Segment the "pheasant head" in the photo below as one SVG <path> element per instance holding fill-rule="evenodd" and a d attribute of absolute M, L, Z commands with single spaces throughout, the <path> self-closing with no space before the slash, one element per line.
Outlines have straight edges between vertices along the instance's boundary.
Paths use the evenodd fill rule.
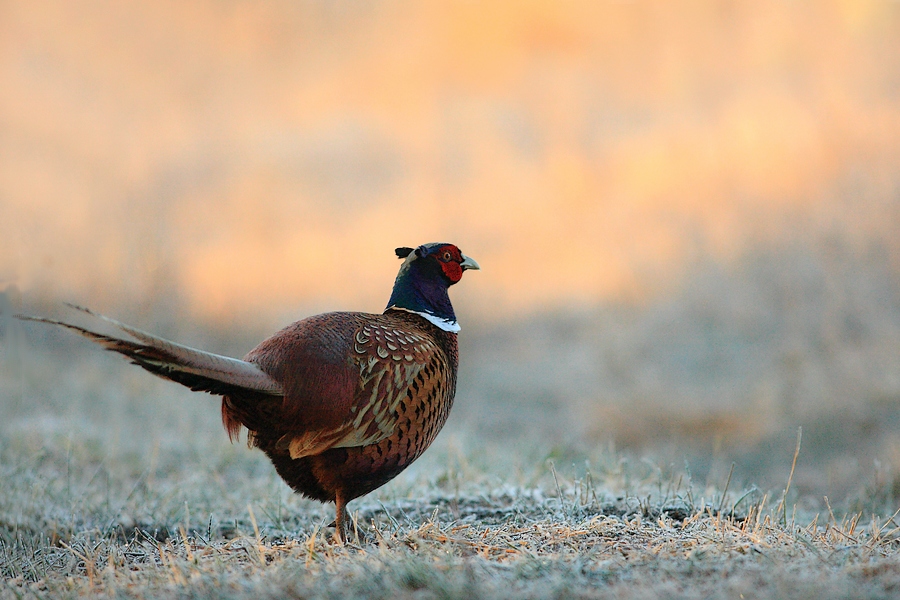
<path fill-rule="evenodd" d="M 417 313 L 445 331 L 456 332 L 460 330 L 448 293 L 449 287 L 460 281 L 464 271 L 481 269 L 476 261 L 464 255 L 455 245 L 447 243 L 431 243 L 414 248 L 404 247 L 394 250 L 398 257 L 404 260 L 394 284 L 393 290 L 386 310 L 395 309 Z"/>

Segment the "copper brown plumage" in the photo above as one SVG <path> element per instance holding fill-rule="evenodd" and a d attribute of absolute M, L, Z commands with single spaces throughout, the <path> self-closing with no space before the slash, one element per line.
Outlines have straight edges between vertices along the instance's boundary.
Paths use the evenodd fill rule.
<path fill-rule="evenodd" d="M 242 360 L 219 356 L 170 342 L 84 309 L 79 309 L 112 325 L 118 333 L 105 334 L 56 320 L 24 316 L 20 318 L 62 325 L 81 333 L 153 373 L 196 390 L 222 395 L 222 421 L 232 441 L 246 427 L 250 444 L 264 451 L 287 484 L 302 495 L 336 505 L 336 536 L 344 536 L 347 522 L 346 503 L 389 482 L 427 449 L 445 423 L 455 396 L 458 359 L 457 333 L 459 329 L 447 291 L 468 270 L 480 267 L 451 244 L 438 243 L 396 250 L 397 256 L 404 259 L 385 313 L 334 312 L 310 317 L 289 325 L 251 350 Z"/>

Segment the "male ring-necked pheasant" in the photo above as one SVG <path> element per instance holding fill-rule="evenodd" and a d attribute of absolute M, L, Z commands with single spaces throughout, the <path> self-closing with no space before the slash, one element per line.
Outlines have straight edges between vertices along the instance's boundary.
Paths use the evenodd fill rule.
<path fill-rule="evenodd" d="M 293 323 L 258 345 L 240 360 L 193 349 L 160 338 L 84 309 L 79 309 L 114 326 L 121 334 L 107 335 L 61 321 L 24 315 L 19 318 L 65 326 L 124 356 L 150 372 L 196 390 L 222 396 L 222 420 L 232 442 L 244 426 L 248 431 L 248 442 L 264 451 L 287 484 L 302 495 L 336 505 L 336 537 L 345 537 L 347 524 L 346 503 L 389 482 L 425 451 L 445 423 L 455 395 L 458 359 L 457 333 L 459 328 L 447 289 L 459 281 L 466 269 L 479 269 L 478 264 L 450 243 L 432 243 L 413 248 L 397 248 L 396 255 L 403 260 L 385 313 L 335 312 L 313 316 Z"/>

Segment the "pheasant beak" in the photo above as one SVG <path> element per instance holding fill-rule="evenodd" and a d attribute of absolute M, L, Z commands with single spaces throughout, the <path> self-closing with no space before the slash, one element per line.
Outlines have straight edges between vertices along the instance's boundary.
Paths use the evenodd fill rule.
<path fill-rule="evenodd" d="M 480 270 L 480 267 L 476 261 L 470 257 L 463 254 L 462 256 L 463 260 L 460 265 L 463 270 Z"/>

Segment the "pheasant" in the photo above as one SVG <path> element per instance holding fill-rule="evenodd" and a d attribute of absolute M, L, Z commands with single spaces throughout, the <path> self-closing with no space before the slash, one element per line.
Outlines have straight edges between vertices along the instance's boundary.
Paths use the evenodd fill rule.
<path fill-rule="evenodd" d="M 63 326 L 89 338 L 152 373 L 196 390 L 222 396 L 222 420 L 230 440 L 235 441 L 243 427 L 247 429 L 248 444 L 262 450 L 271 460 L 277 472 L 293 490 L 312 499 L 336 504 L 335 535 L 338 540 L 347 539 L 347 503 L 380 487 L 400 473 L 428 448 L 446 421 L 456 392 L 458 356 L 457 334 L 460 329 L 447 290 L 461 279 L 464 271 L 481 267 L 452 244 L 433 243 L 414 248 L 396 248 L 396 256 L 403 260 L 384 313 L 331 312 L 299 320 L 266 339 L 240 360 L 187 347 L 158 337 L 83 308 L 73 307 L 116 328 L 117 334 L 105 334 L 54 319 L 20 315 L 22 319 Z"/>

